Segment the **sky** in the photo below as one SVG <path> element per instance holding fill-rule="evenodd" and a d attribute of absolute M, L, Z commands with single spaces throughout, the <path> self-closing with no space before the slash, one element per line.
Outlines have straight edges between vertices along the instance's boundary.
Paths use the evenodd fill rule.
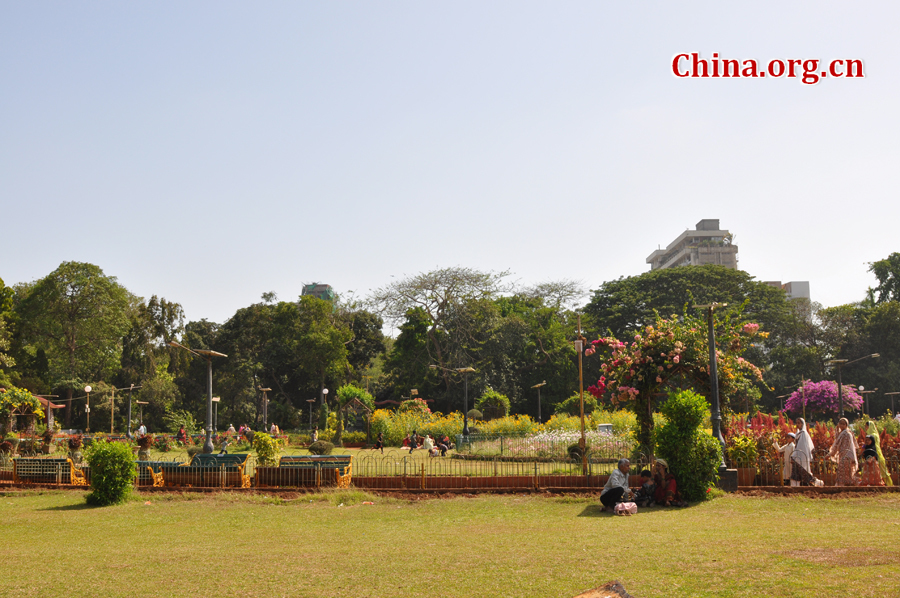
<path fill-rule="evenodd" d="M 898 244 L 900 160 L 900 6 L 893 2 L 647 2 L 635 3 L 492 1 L 465 2 L 153 2 L 0 2 L 0 276 L 8 285 L 40 279 L 66 260 L 94 263 L 140 297 L 160 296 L 183 304 L 188 319 L 222 322 L 271 290 L 283 301 L 297 298 L 304 283 L 322 282 L 359 297 L 405 276 L 453 265 L 504 272 L 522 285 L 572 278 L 593 290 L 605 281 L 648 271 L 647 256 L 704 218 L 714 218 L 735 235 L 740 267 L 761 280 L 809 280 L 813 299 L 827 306 L 859 301 L 876 282 L 867 265 L 900 250 Z M 673 56 L 694 52 L 744 61 L 860 59 L 865 78 L 826 78 L 807 86 L 798 78 L 678 78 L 672 72 Z"/>

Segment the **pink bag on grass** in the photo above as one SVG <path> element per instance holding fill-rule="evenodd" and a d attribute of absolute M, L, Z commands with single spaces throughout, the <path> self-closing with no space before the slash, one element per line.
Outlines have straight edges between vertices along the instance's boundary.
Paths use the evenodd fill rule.
<path fill-rule="evenodd" d="M 624 502 L 616 504 L 614 511 L 616 515 L 629 516 L 637 513 L 637 505 L 633 502 Z"/>

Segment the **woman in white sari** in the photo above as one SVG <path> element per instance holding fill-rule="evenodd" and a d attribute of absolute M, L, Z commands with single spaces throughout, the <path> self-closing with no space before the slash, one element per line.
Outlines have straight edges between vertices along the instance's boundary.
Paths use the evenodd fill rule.
<path fill-rule="evenodd" d="M 791 486 L 805 486 L 814 485 L 818 480 L 812 475 L 811 470 L 812 452 L 814 448 L 814 444 L 808 432 L 805 420 L 801 418 L 797 420 L 801 427 L 796 434 L 795 447 L 791 457 Z"/>

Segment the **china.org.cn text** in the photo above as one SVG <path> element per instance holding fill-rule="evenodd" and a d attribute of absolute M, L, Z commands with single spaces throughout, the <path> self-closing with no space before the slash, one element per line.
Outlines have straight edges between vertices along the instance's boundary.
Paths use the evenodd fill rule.
<path fill-rule="evenodd" d="M 826 78 L 865 78 L 863 61 L 859 59 L 835 59 L 827 62 L 816 59 L 773 59 L 766 63 L 751 59 L 744 60 L 720 58 L 718 52 L 714 52 L 711 59 L 702 58 L 698 52 L 675 54 L 671 64 L 672 73 L 678 78 L 800 78 L 803 84 L 813 85 Z"/>

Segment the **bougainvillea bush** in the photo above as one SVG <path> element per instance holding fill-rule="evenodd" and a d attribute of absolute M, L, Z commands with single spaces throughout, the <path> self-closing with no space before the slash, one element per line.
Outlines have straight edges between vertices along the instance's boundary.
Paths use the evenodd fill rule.
<path fill-rule="evenodd" d="M 835 414 L 839 411 L 839 400 L 837 383 L 829 380 L 825 380 L 818 382 L 804 381 L 803 386 L 791 394 L 785 402 L 785 410 L 799 414 L 803 413 L 804 399 L 806 404 L 806 412 L 812 414 L 826 415 Z M 843 385 L 843 397 L 844 411 L 854 411 L 860 409 L 863 403 L 863 398 L 851 387 Z"/>
<path fill-rule="evenodd" d="M 707 397 L 710 392 L 709 352 L 706 320 L 688 315 L 681 318 L 674 316 L 668 319 L 657 316 L 655 324 L 646 327 L 627 342 L 611 337 L 597 339 L 585 352 L 589 355 L 599 350 L 606 350 L 599 380 L 588 389 L 594 396 L 616 405 L 625 405 L 634 410 L 638 421 L 638 440 L 642 447 L 650 447 L 653 424 L 654 396 L 669 389 L 692 389 Z M 762 371 L 741 356 L 755 339 L 766 336 L 755 323 L 735 323 L 729 315 L 716 324 L 718 375 L 720 395 L 723 399 L 740 400 L 745 396 L 754 401 L 761 395 L 756 385 L 762 382 Z"/>

